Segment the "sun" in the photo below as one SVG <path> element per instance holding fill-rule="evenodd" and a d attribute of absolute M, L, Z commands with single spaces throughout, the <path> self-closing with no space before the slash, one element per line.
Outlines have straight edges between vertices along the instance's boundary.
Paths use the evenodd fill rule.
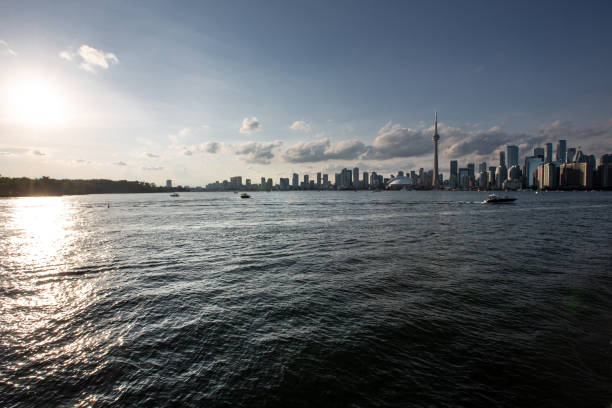
<path fill-rule="evenodd" d="M 67 121 L 69 117 L 69 112 L 68 105 L 63 90 L 52 81 L 36 75 L 31 75 L 16 79 L 8 84 L 6 91 L 9 118 L 18 123 L 35 127 L 44 127 L 61 124 Z"/>

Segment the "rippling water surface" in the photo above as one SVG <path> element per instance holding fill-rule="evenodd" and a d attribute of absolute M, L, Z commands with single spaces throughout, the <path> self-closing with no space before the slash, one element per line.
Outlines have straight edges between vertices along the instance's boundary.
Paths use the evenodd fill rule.
<path fill-rule="evenodd" d="M 608 407 L 612 401 L 612 193 L 517 193 L 517 204 L 499 206 L 481 205 L 485 193 L 435 192 L 298 192 L 294 193 L 254 193 L 249 201 L 227 193 L 189 193 L 173 199 L 166 194 L 136 195 L 102 195 L 0 200 L 0 406 L 402 406 L 561 406 Z"/>

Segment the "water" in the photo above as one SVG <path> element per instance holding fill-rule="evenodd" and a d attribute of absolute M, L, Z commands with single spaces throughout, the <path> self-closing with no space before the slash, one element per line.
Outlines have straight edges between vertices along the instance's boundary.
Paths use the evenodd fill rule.
<path fill-rule="evenodd" d="M 189 193 L 173 199 L 166 194 L 102 195 L 0 200 L 0 406 L 385 406 L 561 406 L 608 407 L 612 399 L 612 193 L 517 193 L 517 204 L 496 206 L 479 204 L 486 194 L 467 192 L 298 192 L 294 193 L 254 193 L 249 201 L 228 193 Z"/>

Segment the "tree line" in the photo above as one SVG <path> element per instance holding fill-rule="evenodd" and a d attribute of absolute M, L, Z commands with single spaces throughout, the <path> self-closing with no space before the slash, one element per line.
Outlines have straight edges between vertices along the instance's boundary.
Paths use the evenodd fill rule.
<path fill-rule="evenodd" d="M 73 195 L 96 194 L 137 193 L 171 192 L 174 191 L 186 191 L 186 189 L 180 186 L 171 188 L 167 187 L 157 186 L 153 183 L 137 181 L 98 179 L 91 179 L 87 180 L 77 179 L 54 179 L 47 177 L 35 178 L 33 179 L 25 177 L 18 178 L 0 177 L 0 196 L 5 197 L 34 196 L 50 196 Z"/>

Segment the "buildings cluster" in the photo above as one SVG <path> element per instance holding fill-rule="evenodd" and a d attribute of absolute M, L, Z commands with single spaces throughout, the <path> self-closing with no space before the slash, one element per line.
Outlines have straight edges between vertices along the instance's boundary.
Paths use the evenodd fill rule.
<path fill-rule="evenodd" d="M 487 166 L 486 161 L 477 165 L 468 162 L 467 167 L 459 168 L 456 160 L 450 161 L 450 176 L 446 181 L 438 171 L 438 143 L 440 139 L 438 132 L 436 111 L 434 130 L 432 138 L 434 146 L 434 169 L 426 172 L 421 167 L 418 172 L 399 171 L 396 176 L 392 175 L 388 178 L 374 172 L 364 172 L 360 175 L 359 168 L 345 169 L 335 175 L 332 183 L 327 174 L 317 173 L 316 178 L 311 180 L 308 174 L 304 174 L 301 182 L 297 173 L 293 174 L 291 178 L 281 178 L 275 186 L 271 178 L 262 177 L 259 184 L 252 183 L 250 179 L 246 179 L 244 184 L 241 176 L 233 177 L 229 180 L 207 184 L 206 191 L 232 191 L 245 190 L 250 191 L 261 190 L 265 191 L 278 190 L 352 190 L 403 189 L 456 189 L 465 190 L 474 189 L 499 190 L 538 189 L 542 190 L 607 189 L 612 189 L 612 154 L 604 154 L 597 163 L 594 155 L 587 155 L 578 148 L 568 148 L 566 139 L 558 141 L 553 159 L 553 143 L 546 143 L 544 147 L 535 147 L 531 155 L 525 157 L 522 166 L 519 162 L 519 146 L 507 145 L 505 151 L 499 151 L 499 166 Z"/>
<path fill-rule="evenodd" d="M 497 166 L 488 167 L 486 162 L 478 164 L 477 173 L 475 163 L 469 163 L 465 168 L 458 168 L 458 162 L 454 160 L 450 162 L 450 175 L 447 186 L 452 189 L 478 189 L 501 190 L 534 189 L 546 190 L 603 189 L 612 189 L 612 154 L 603 154 L 597 163 L 595 155 L 587 155 L 578 148 L 567 148 L 567 140 L 558 140 L 553 158 L 553 143 L 546 143 L 544 147 L 535 147 L 531 155 L 524 157 L 523 163 L 519 163 L 519 147 L 514 145 L 506 145 L 506 151 L 499 151 L 499 162 Z"/>

